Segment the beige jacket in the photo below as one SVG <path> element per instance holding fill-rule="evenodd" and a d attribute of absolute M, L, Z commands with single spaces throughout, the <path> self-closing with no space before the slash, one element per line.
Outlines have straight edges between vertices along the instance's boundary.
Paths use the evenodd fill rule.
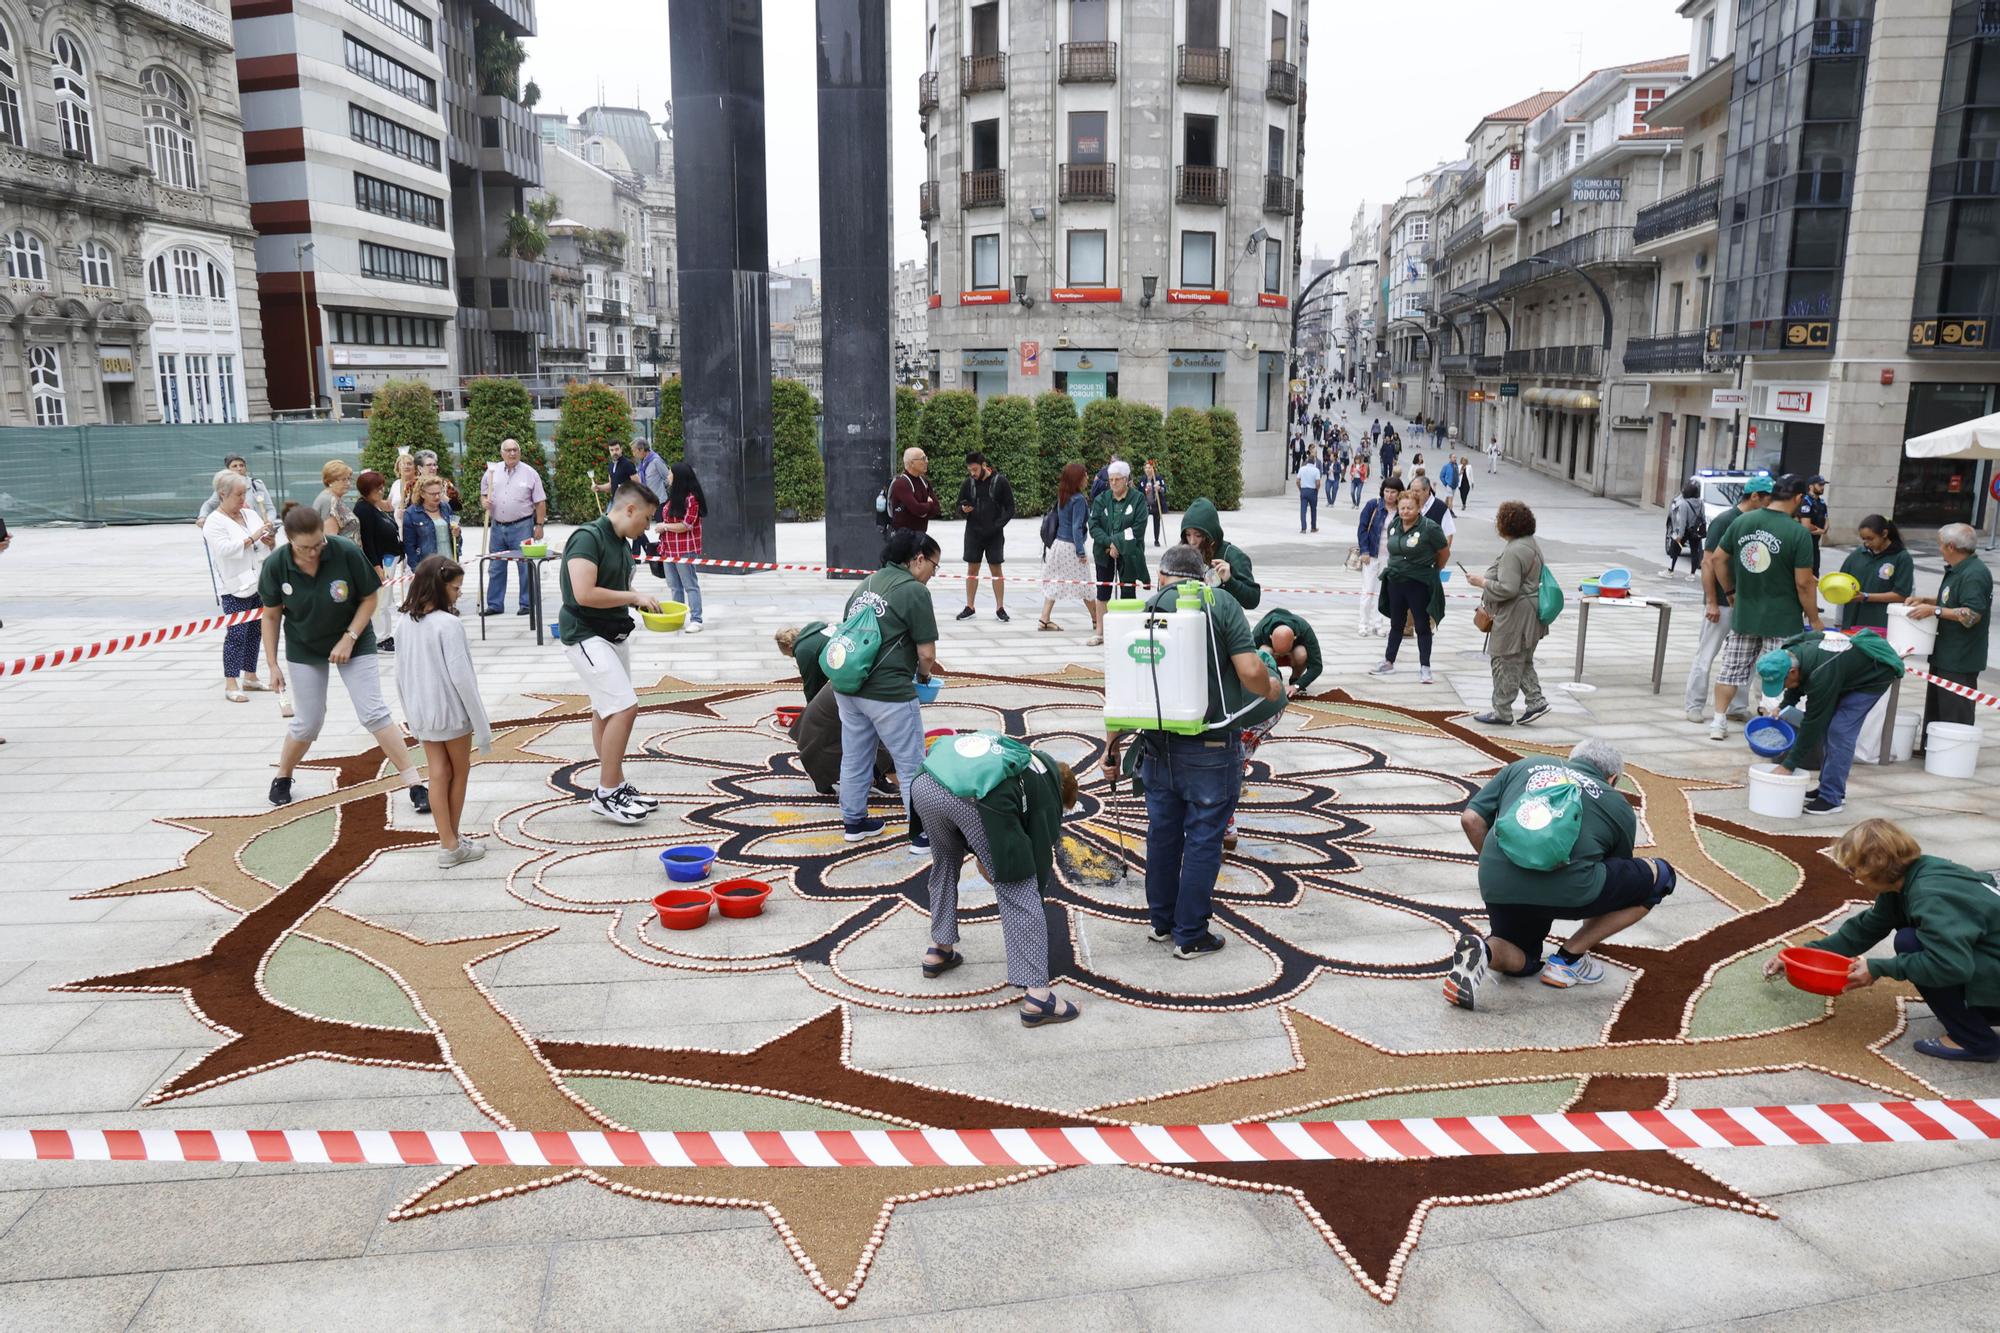
<path fill-rule="evenodd" d="M 1494 619 L 1487 650 L 1494 657 L 1530 654 L 1548 631 L 1538 618 L 1539 587 L 1544 561 L 1538 544 L 1532 536 L 1510 540 L 1488 568 L 1481 607 Z"/>

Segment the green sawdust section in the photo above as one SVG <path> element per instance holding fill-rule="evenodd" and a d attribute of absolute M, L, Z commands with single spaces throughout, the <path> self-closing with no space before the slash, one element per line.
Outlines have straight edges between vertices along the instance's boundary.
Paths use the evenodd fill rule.
<path fill-rule="evenodd" d="M 1564 1109 L 1576 1096 L 1581 1081 L 1567 1079 L 1392 1094 L 1333 1105 L 1316 1111 L 1304 1118 L 1348 1120 L 1555 1113 Z"/>
<path fill-rule="evenodd" d="M 868 1118 L 786 1098 L 617 1077 L 581 1076 L 563 1080 L 570 1089 L 615 1121 L 634 1130 L 846 1130 L 903 1128 L 894 1122 Z"/>
<path fill-rule="evenodd" d="M 240 853 L 241 864 L 248 872 L 274 885 L 287 886 L 295 882 L 331 845 L 336 835 L 338 810 L 329 809 L 257 835 Z"/>
<path fill-rule="evenodd" d="M 1704 850 L 1714 860 L 1766 898 L 1775 901 L 1784 898 L 1797 883 L 1798 868 L 1781 854 L 1733 836 L 1709 829 L 1697 828 L 1697 835 Z"/>
<path fill-rule="evenodd" d="M 332 1021 L 423 1031 L 429 1029 L 403 990 L 387 973 L 347 951 L 294 935 L 283 940 L 266 965 L 263 984 L 274 998 L 289 1008 Z"/>
<path fill-rule="evenodd" d="M 1798 990 L 1781 978 L 1767 982 L 1762 975 L 1763 964 L 1784 946 L 1776 945 L 1731 963 L 1717 971 L 1707 989 L 1697 1001 L 1686 1032 L 1690 1038 L 1706 1038 L 1748 1036 L 1819 1019 L 1826 1013 L 1826 998 Z"/>

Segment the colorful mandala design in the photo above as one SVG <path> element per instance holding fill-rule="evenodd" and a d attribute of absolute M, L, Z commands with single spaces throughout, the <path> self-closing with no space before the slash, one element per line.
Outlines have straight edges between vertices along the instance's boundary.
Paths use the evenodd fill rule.
<path fill-rule="evenodd" d="M 1686 795 L 1717 786 L 1634 769 L 1624 781 L 1656 849 L 1683 870 L 1683 894 L 1707 894 L 1718 922 L 1664 947 L 1613 945 L 1601 953 L 1628 975 L 1622 999 L 1592 1039 L 1516 1048 L 1389 1049 L 1302 1007 L 1323 975 L 1400 984 L 1442 975 L 1451 934 L 1478 915 L 1475 904 L 1438 897 L 1438 866 L 1470 861 L 1461 842 L 1384 831 L 1390 821 L 1452 821 L 1483 773 L 1521 753 L 1443 713 L 1368 703 L 1337 689 L 1296 703 L 1254 759 L 1238 820 L 1245 840 L 1217 887 L 1216 925 L 1243 945 L 1224 985 L 1207 969 L 1137 974 L 1091 947 L 1143 925 L 1143 803 L 1089 786 L 1059 852 L 1060 885 L 1047 901 L 1054 976 L 1103 1004 L 1202 1012 L 1269 1009 L 1293 1050 L 1287 1067 L 1101 1106 L 1032 1106 L 935 1087 L 858 1067 L 849 1041 L 854 1007 L 918 1014 L 1005 1007 L 1012 996 L 998 979 L 925 987 L 909 957 L 887 968 L 886 927 L 924 914 L 926 866 L 896 840 L 848 847 L 831 803 L 815 795 L 770 713 L 796 686 L 707 687 L 668 678 L 645 691 L 636 781 L 663 804 L 649 833 L 593 824 L 577 802 L 584 700 L 555 695 L 540 714 L 495 723 L 495 750 L 478 762 L 544 773 L 550 795 L 506 812 L 491 831 L 521 862 L 500 891 L 561 921 L 601 918 L 607 947 L 672 974 L 788 973 L 830 1001 L 814 1017 L 748 1051 L 541 1038 L 506 1011 L 475 969 L 542 940 L 554 927 L 467 938 L 425 939 L 379 924 L 335 901 L 386 852 L 432 844 L 428 831 L 394 825 L 376 751 L 328 761 L 334 790 L 276 811 L 168 822 L 202 836 L 175 869 L 82 896 L 198 891 L 239 916 L 200 957 L 75 982 L 65 990 L 177 992 L 222 1041 L 151 1094 L 153 1105 L 292 1062 L 314 1059 L 451 1071 L 479 1111 L 499 1126 L 520 1129 L 982 1127 L 1278 1118 L 1372 1103 L 1365 1115 L 1490 1108 L 1526 1084 L 1572 1109 L 1640 1109 L 1672 1103 L 1683 1080 L 1805 1067 L 1899 1096 L 1935 1091 L 1882 1052 L 1901 1031 L 1904 993 L 1887 984 L 1745 1022 L 1729 1000 L 1765 953 L 1846 909 L 1858 894 L 1814 838 L 1769 834 L 1692 811 Z M 1767 1209 L 1670 1151 L 1591 1156 L 1139 1167 L 1214 1185 L 1289 1195 L 1368 1292 L 1391 1301 L 1432 1207 L 1516 1201 L 1592 1177 L 1704 1204 L 1768 1215 Z M 864 1168 L 827 1172 L 470 1167 L 447 1172 L 396 1209 L 397 1219 L 480 1204 L 577 1178 L 662 1204 L 761 1209 L 817 1289 L 843 1307 L 857 1295 L 898 1206 L 944 1194 L 1003 1187 L 1045 1172 L 978 1168 Z M 1088 771 L 1102 752 L 1097 678 L 1073 671 L 1050 679 L 959 678 L 956 702 L 926 710 L 926 724 L 1018 734 Z M 772 911 L 728 932 L 664 932 L 649 908 L 659 871 L 647 868 L 667 829 L 718 849 L 720 869 L 773 883 Z M 1426 942 L 1384 957 L 1329 944 L 1313 913 L 1342 902 L 1408 914 Z M 961 922 L 975 929 L 995 916 L 970 874 Z M 1473 1032 L 1438 1003 L 1438 1032 Z"/>

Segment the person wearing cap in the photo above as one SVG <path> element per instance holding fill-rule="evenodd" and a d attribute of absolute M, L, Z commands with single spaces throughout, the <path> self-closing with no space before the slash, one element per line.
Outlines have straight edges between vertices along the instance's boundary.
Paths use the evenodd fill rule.
<path fill-rule="evenodd" d="M 1904 673 L 1900 657 L 1883 636 L 1872 634 L 1849 636 L 1836 631 L 1815 631 L 1795 637 L 1757 659 L 1756 670 L 1767 697 L 1782 695 L 1781 708 L 1795 708 L 1802 696 L 1807 700 L 1802 720 L 1797 723 L 1793 745 L 1777 761 L 1774 772 L 1784 776 L 1810 764 L 1813 754 L 1824 745 L 1819 785 L 1808 791 L 1805 813 L 1817 815 L 1836 813 L 1843 807 L 1848 776 L 1863 723 L 1885 692 Z"/>
<path fill-rule="evenodd" d="M 1714 565 L 1719 586 L 1734 596 L 1731 629 L 1720 654 L 1709 738 L 1722 741 L 1728 734 L 1727 714 L 1739 688 L 1749 681 L 1755 662 L 1806 628 L 1824 629 L 1817 606 L 1817 585 L 1811 569 L 1811 536 L 1795 517 L 1807 489 L 1802 478 L 1788 475 L 1774 483 L 1771 503 L 1762 510 L 1732 519 Z"/>
<path fill-rule="evenodd" d="M 1812 539 L 1812 568 L 1816 578 L 1820 571 L 1821 557 L 1820 547 L 1828 529 L 1829 510 L 1824 497 L 1828 480 L 1824 475 L 1815 474 L 1805 479 L 1806 492 L 1802 499 L 1798 515 L 1799 522 L 1806 528 Z"/>
<path fill-rule="evenodd" d="M 1969 524 L 1953 523 L 1939 529 L 1937 539 L 1946 570 L 1936 597 L 1911 597 L 1911 620 L 1925 620 L 1935 615 L 1938 622 L 1937 637 L 1930 656 L 1928 674 L 1972 689 L 1987 664 L 1993 585 L 1992 571 L 1976 556 L 1977 533 Z M 1932 720 L 1971 726 L 1977 721 L 1975 701 L 1930 684 L 1918 744 L 1923 745 Z"/>
<path fill-rule="evenodd" d="M 1760 475 L 1747 479 L 1736 506 L 1709 524 L 1699 569 L 1705 596 L 1705 616 L 1685 687 L 1685 708 L 1688 721 L 1698 723 L 1707 719 L 1714 662 L 1732 627 L 1732 610 L 1729 594 L 1719 585 L 1714 568 L 1722 539 L 1727 535 L 1730 525 L 1745 514 L 1759 510 L 1768 504 L 1773 486 L 1771 477 Z M 1732 719 L 1742 721 L 1748 714 L 1740 707 L 1731 713 Z"/>

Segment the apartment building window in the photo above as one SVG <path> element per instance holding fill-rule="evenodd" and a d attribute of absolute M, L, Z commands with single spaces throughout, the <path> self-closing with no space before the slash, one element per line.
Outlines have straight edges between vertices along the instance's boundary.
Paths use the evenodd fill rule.
<path fill-rule="evenodd" d="M 1270 14 L 1271 25 L 1270 32 L 1270 60 L 1278 62 L 1287 62 L 1289 46 L 1289 22 L 1287 14 L 1273 9 Z"/>
<path fill-rule="evenodd" d="M 1183 149 L 1183 164 L 1190 166 L 1212 167 L 1217 165 L 1217 120 L 1215 116 L 1189 114 L 1184 116 Z"/>
<path fill-rule="evenodd" d="M 179 374 L 180 355 L 171 353 L 159 353 L 156 358 L 156 384 L 162 423 L 167 424 L 178 424 L 182 421 L 181 396 Z"/>
<path fill-rule="evenodd" d="M 624 328 L 620 327 L 613 330 L 613 355 L 623 358 L 627 352 L 627 333 Z"/>
<path fill-rule="evenodd" d="M 996 233 L 989 233 L 971 237 L 973 290 L 992 290 L 1000 287 L 1000 236 Z"/>
<path fill-rule="evenodd" d="M 1714 13 L 1709 13 L 1701 19 L 1699 42 L 1699 64 L 1704 70 L 1715 62 L 1717 58 L 1715 51 L 1716 17 Z"/>
<path fill-rule="evenodd" d="M 221 420 L 225 423 L 236 423 L 239 419 L 237 405 L 235 356 L 231 354 L 220 354 L 215 357 L 219 404 Z"/>
<path fill-rule="evenodd" d="M 1072 230 L 1067 233 L 1067 281 L 1071 287 L 1101 287 L 1106 285 L 1107 233 L 1103 230 Z"/>
<path fill-rule="evenodd" d="M 1103 111 L 1076 111 L 1068 114 L 1069 140 L 1069 163 L 1080 165 L 1100 165 L 1107 161 L 1106 137 L 1107 129 L 1107 113 Z"/>
<path fill-rule="evenodd" d="M 89 162 L 95 162 L 92 108 L 85 61 L 80 44 L 69 33 L 57 33 L 51 45 L 51 76 L 56 98 L 62 150 L 65 155 Z"/>
<path fill-rule="evenodd" d="M 1070 0 L 1068 37 L 1071 42 L 1099 42 L 1108 40 L 1108 0 Z"/>
<path fill-rule="evenodd" d="M 1668 89 L 1661 87 L 1638 88 L 1634 92 L 1634 111 L 1631 133 L 1647 133 L 1650 127 L 1644 122 L 1647 114 L 1664 101 L 1668 94 Z"/>
<path fill-rule="evenodd" d="M 346 63 L 350 71 L 365 79 L 430 109 L 436 109 L 436 81 L 349 35 L 344 35 Z"/>
<path fill-rule="evenodd" d="M 441 164 L 441 146 L 439 141 L 366 108 L 349 103 L 351 139 L 395 156 L 437 170 Z"/>
<path fill-rule="evenodd" d="M 445 229 L 443 199 L 384 180 L 360 173 L 354 173 L 355 205 L 364 211 L 439 230 Z"/>
<path fill-rule="evenodd" d="M 1000 166 L 999 156 L 1000 128 L 997 118 L 973 122 L 971 128 L 971 169 L 975 171 L 995 170 Z"/>
<path fill-rule="evenodd" d="M 1220 34 L 1221 29 L 1220 0 L 1186 0 L 1186 46 L 1211 51 L 1221 47 Z"/>
<path fill-rule="evenodd" d="M 1263 291 L 1277 294 L 1283 290 L 1282 258 L 1283 254 L 1283 242 L 1274 237 L 1266 238 L 1264 249 L 1264 262 Z"/>
<path fill-rule="evenodd" d="M 43 243 L 39 237 L 23 228 L 16 228 L 7 236 L 6 259 L 6 271 L 8 278 L 16 281 L 40 284 L 47 281 Z"/>
<path fill-rule="evenodd" d="M 433 26 L 430 18 L 400 0 L 350 0 L 351 4 L 428 50 L 433 48 Z"/>
<path fill-rule="evenodd" d="M 1286 130 L 1282 125 L 1267 126 L 1267 173 L 1274 176 L 1285 176 L 1286 158 L 1285 152 Z"/>
<path fill-rule="evenodd" d="M 1216 232 L 1184 231 L 1181 238 L 1181 286 L 1190 289 L 1215 289 L 1215 254 Z"/>
<path fill-rule="evenodd" d="M 34 421 L 39 426 L 59 426 L 67 424 L 66 402 L 59 355 L 54 346 L 34 345 L 28 348 L 28 365 Z"/>
<path fill-rule="evenodd" d="M 442 319 L 345 310 L 332 311 L 333 340 L 339 344 L 437 349 L 444 347 L 444 323 Z"/>
<path fill-rule="evenodd" d="M 939 252 L 939 243 L 933 239 L 928 246 L 928 295 L 935 296 L 940 295 Z"/>
<path fill-rule="evenodd" d="M 20 85 L 17 61 L 12 33 L 4 22 L 0 22 L 0 143 L 21 147 L 24 141 L 21 113 Z"/>
<path fill-rule="evenodd" d="M 1676 334 L 1680 333 L 1682 322 L 1682 308 L 1684 297 L 1684 283 L 1675 282 L 1669 285 L 1667 305 L 1667 334 Z"/>
<path fill-rule="evenodd" d="M 999 28 L 999 5 L 996 0 L 972 6 L 970 13 L 971 40 L 970 53 L 974 58 L 995 56 L 1000 53 Z"/>
<path fill-rule="evenodd" d="M 1987 352 L 2000 343 L 1992 329 L 2000 313 L 2000 211 L 1993 196 L 2000 193 L 2000 30 L 1993 6 L 1959 0 L 1950 35 L 1942 82 L 1914 310 L 1921 337 L 1913 336 L 1913 345 L 1931 349 Z"/>
<path fill-rule="evenodd" d="M 111 251 L 104 243 L 94 240 L 84 242 L 79 253 L 79 277 L 86 288 L 115 289 L 117 285 L 115 274 L 115 262 Z"/>
<path fill-rule="evenodd" d="M 155 67 L 144 71 L 140 79 L 149 162 L 155 176 L 162 184 L 186 190 L 199 189 L 196 161 L 192 101 L 185 86 L 165 70 Z"/>
<path fill-rule="evenodd" d="M 363 241 L 361 245 L 361 274 L 366 277 L 439 288 L 449 286 L 448 265 L 444 257 Z"/>

